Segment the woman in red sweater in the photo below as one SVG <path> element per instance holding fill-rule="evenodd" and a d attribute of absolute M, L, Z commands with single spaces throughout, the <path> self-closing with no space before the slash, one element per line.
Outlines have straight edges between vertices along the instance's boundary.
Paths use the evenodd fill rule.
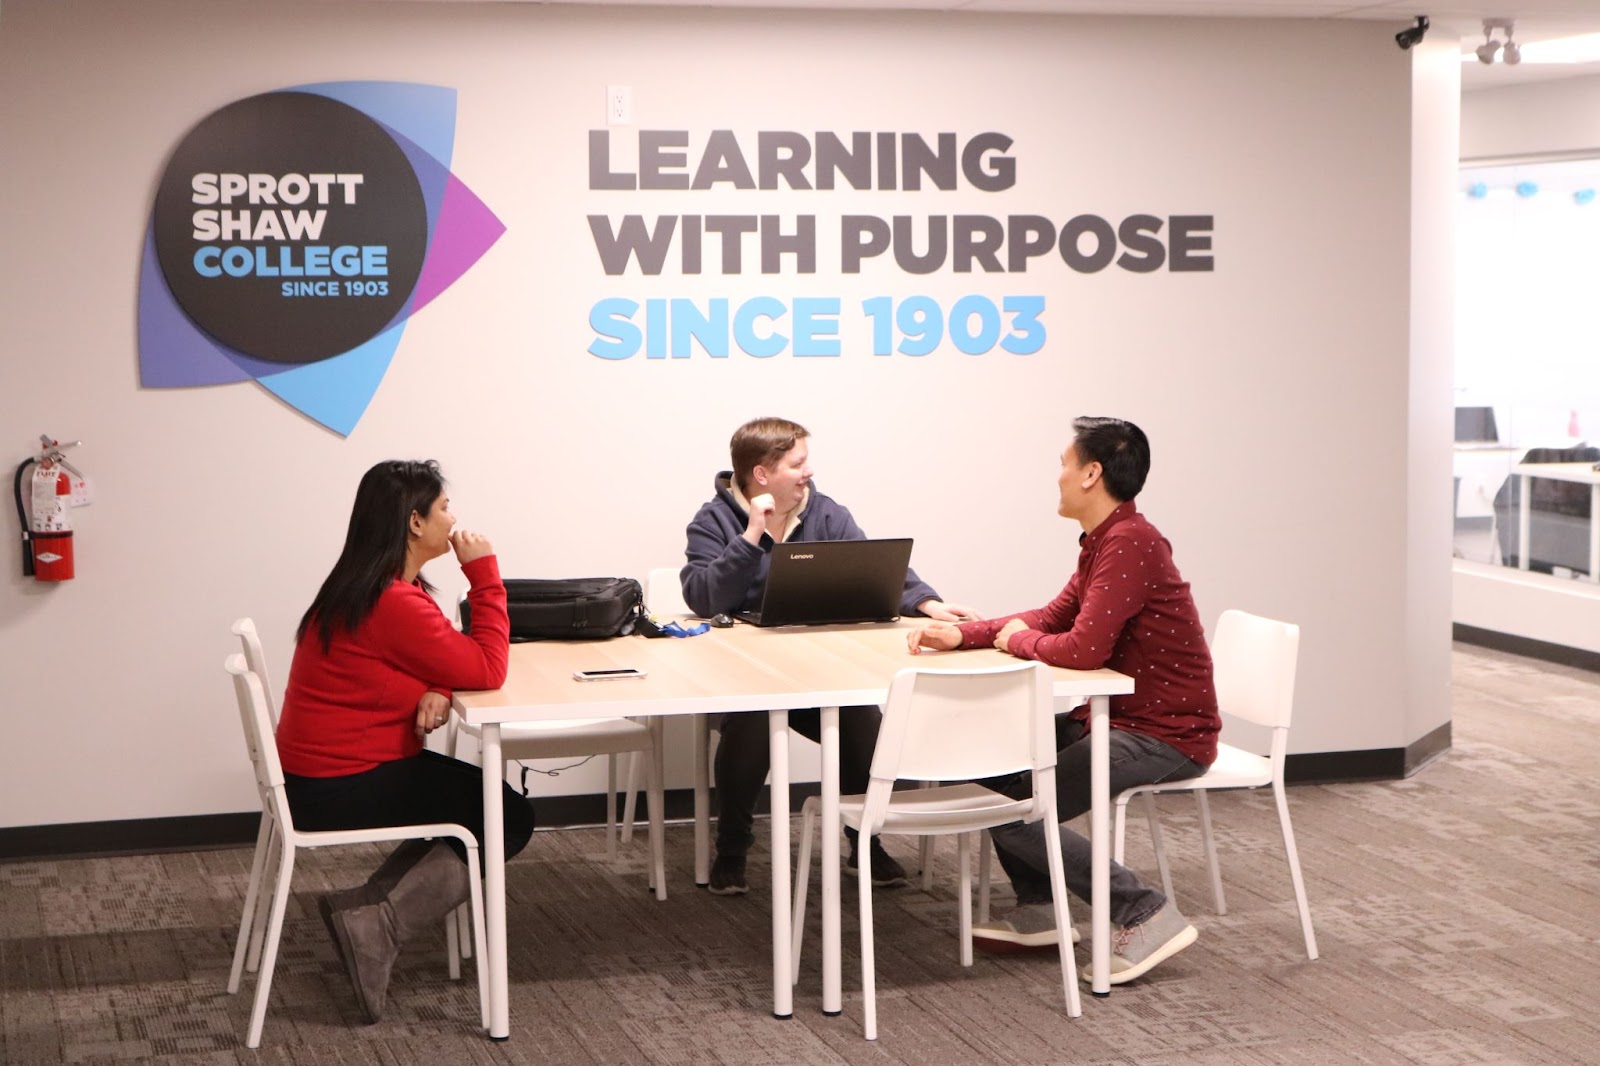
<path fill-rule="evenodd" d="M 295 824 L 304 831 L 456 822 L 483 839 L 481 776 L 477 767 L 423 748 L 423 737 L 448 719 L 452 689 L 494 689 L 504 682 L 508 656 L 507 598 L 490 541 L 474 532 L 456 531 L 438 466 L 432 461 L 385 461 L 369 469 L 360 481 L 342 553 L 301 621 L 276 738 Z M 318 907 L 339 948 L 363 1013 L 370 1023 L 381 1017 L 390 973 L 402 942 L 437 925 L 470 894 L 464 849 L 456 842 L 414 841 L 401 844 L 363 886 L 325 896 Z M 461 633 L 445 618 L 420 571 L 423 564 L 453 550 L 470 584 L 471 633 Z M 508 786 L 503 794 L 506 856 L 522 851 L 534 830 L 528 802 Z"/>

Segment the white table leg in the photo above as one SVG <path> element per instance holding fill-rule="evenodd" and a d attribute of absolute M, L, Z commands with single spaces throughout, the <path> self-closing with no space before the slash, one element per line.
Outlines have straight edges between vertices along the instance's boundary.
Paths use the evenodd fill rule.
<path fill-rule="evenodd" d="M 1530 505 L 1531 475 L 1521 473 L 1519 486 L 1518 541 L 1518 568 L 1524 570 L 1529 569 L 1530 557 Z"/>
<path fill-rule="evenodd" d="M 792 1017 L 792 920 L 790 834 L 788 710 L 771 710 L 769 715 L 772 891 L 773 989 L 773 1015 L 779 1018 Z"/>
<path fill-rule="evenodd" d="M 1600 582 L 1600 481 L 1591 487 L 1591 504 L 1589 530 L 1590 534 L 1589 549 L 1589 576 L 1591 581 Z"/>
<path fill-rule="evenodd" d="M 821 869 L 823 998 L 822 1002 L 824 1015 L 836 1016 L 842 1012 L 841 972 L 841 935 L 840 838 L 841 832 L 839 803 L 840 789 L 839 707 L 823 707 L 821 711 L 820 737 L 822 753 L 821 788 Z"/>
<path fill-rule="evenodd" d="M 695 714 L 693 734 L 695 769 L 694 808 L 695 882 L 701 887 L 709 883 L 710 858 L 709 809 L 709 720 L 707 714 Z"/>
<path fill-rule="evenodd" d="M 1092 868 L 1091 875 L 1092 977 L 1091 990 L 1097 996 L 1109 995 L 1110 924 L 1109 875 L 1110 854 L 1109 735 L 1109 697 L 1097 696 L 1090 700 L 1091 812 Z"/>
<path fill-rule="evenodd" d="M 650 718 L 648 726 L 652 733 L 654 741 L 652 751 L 644 754 L 651 759 L 651 779 L 654 783 L 649 812 L 650 851 L 656 899 L 660 901 L 666 900 L 664 849 L 664 735 L 665 719 L 662 715 Z M 630 796 L 636 795 L 636 791 L 630 791 Z"/>
<path fill-rule="evenodd" d="M 508 980 L 505 877 L 504 813 L 502 803 L 505 768 L 501 738 L 501 725 L 487 722 L 480 733 L 484 811 L 485 903 L 487 934 L 486 959 L 479 959 L 479 965 L 488 965 L 490 1013 L 489 1036 L 495 1040 L 507 1040 L 509 1036 Z"/>

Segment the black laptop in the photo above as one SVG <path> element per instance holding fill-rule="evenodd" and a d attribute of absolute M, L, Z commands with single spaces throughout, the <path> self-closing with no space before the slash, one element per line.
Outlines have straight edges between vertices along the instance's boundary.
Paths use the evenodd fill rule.
<path fill-rule="evenodd" d="M 739 619 L 762 627 L 892 621 L 898 617 L 913 543 L 910 538 L 901 539 L 794 542 L 774 544 L 760 610 L 741 613 Z"/>

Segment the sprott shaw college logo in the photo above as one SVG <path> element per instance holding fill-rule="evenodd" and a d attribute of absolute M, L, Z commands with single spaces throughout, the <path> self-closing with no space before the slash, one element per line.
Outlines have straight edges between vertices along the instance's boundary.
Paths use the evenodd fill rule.
<path fill-rule="evenodd" d="M 405 83 L 336 82 L 295 87 L 242 99 L 207 116 L 182 139 L 161 177 L 143 253 L 139 292 L 139 345 L 141 384 L 159 388 L 222 384 L 252 379 L 296 409 L 343 436 L 349 434 L 366 408 L 392 359 L 407 320 L 464 274 L 504 232 L 504 225 L 450 170 L 457 98 L 454 89 Z"/>

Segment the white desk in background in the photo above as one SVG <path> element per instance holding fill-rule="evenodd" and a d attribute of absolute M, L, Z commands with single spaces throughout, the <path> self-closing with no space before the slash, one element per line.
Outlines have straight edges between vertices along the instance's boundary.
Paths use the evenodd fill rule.
<path fill-rule="evenodd" d="M 910 655 L 905 644 L 910 621 L 887 625 L 766 629 L 742 625 L 686 639 L 630 637 L 600 642 L 539 642 L 512 645 L 508 679 L 500 690 L 455 693 L 455 709 L 481 730 L 485 813 L 486 912 L 491 1038 L 509 1037 L 505 872 L 501 787 L 504 777 L 501 725 L 542 720 L 767 711 L 771 752 L 773 1015 L 791 1016 L 791 885 L 788 710 L 821 707 L 822 783 L 823 1010 L 835 1014 L 842 1009 L 841 985 L 838 710 L 841 706 L 883 704 L 894 673 L 909 666 L 981 667 L 1016 661 L 994 650 Z M 1077 671 L 1055 669 L 1055 693 L 1062 708 L 1080 698 L 1090 698 L 1091 728 L 1093 991 L 1109 992 L 1109 696 L 1133 692 L 1133 679 L 1109 670 Z M 572 679 L 574 669 L 644 669 L 645 679 L 582 683 Z"/>
<path fill-rule="evenodd" d="M 1520 476 L 1518 527 L 1519 540 L 1518 567 L 1524 570 L 1529 569 L 1531 524 L 1530 515 L 1531 479 L 1535 477 L 1568 482 L 1585 483 L 1591 486 L 1591 502 L 1589 524 L 1589 557 L 1588 576 L 1591 581 L 1600 582 L 1600 527 L 1600 472 L 1591 461 L 1560 463 L 1519 463 L 1512 470 Z"/>

